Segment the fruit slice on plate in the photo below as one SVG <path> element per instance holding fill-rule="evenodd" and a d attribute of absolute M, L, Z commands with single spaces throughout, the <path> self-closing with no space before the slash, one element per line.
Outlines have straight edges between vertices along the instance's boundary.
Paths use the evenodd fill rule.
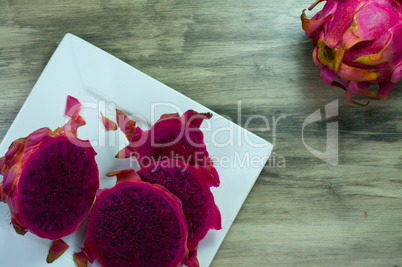
<path fill-rule="evenodd" d="M 200 128 L 201 124 L 204 120 L 212 117 L 212 113 L 199 113 L 193 110 L 189 110 L 180 116 L 176 113 L 162 115 L 158 121 L 152 126 L 150 130 L 145 131 L 140 128 L 135 126 L 135 121 L 130 120 L 122 111 L 117 110 L 116 116 L 117 123 L 119 127 L 126 136 L 129 142 L 128 146 L 121 150 L 116 156 L 118 158 L 126 158 L 135 156 L 140 166 L 145 166 L 150 164 L 155 161 L 158 161 L 170 158 L 180 160 L 192 165 L 212 165 L 213 161 L 209 156 L 204 140 L 204 136 Z"/>
<path fill-rule="evenodd" d="M 187 225 L 180 200 L 165 188 L 159 185 L 142 182 L 134 170 L 124 170 L 108 174 L 108 176 L 117 176 L 117 184 L 112 188 L 104 189 L 100 191 L 92 208 L 87 228 L 87 234 L 83 250 L 91 264 L 95 259 L 103 266 L 162 266 L 171 267 L 182 266 L 188 256 L 187 243 Z"/>
<path fill-rule="evenodd" d="M 212 166 L 200 166 L 196 167 L 185 163 L 181 161 L 172 159 L 161 161 L 157 161 L 139 170 L 138 173 L 143 181 L 164 186 L 166 188 L 180 199 L 183 205 L 183 211 L 186 217 L 188 229 L 188 248 L 190 252 L 190 257 L 186 264 L 188 266 L 198 266 L 198 262 L 196 258 L 196 251 L 199 243 L 206 235 L 209 230 L 213 229 L 217 230 L 221 229 L 221 216 L 210 189 L 210 187 L 219 187 L 219 177 L 216 169 Z"/>
<path fill-rule="evenodd" d="M 4 157 L 0 158 L 0 172 L 3 176 L 3 180 L 0 184 L 0 199 L 8 204 L 11 214 L 11 221 L 17 233 L 24 235 L 28 230 L 40 237 L 55 240 L 59 239 L 74 232 L 85 218 L 89 211 L 99 187 L 99 180 L 98 169 L 95 159 L 96 154 L 89 141 L 80 140 L 77 136 L 77 128 L 86 123 L 79 114 L 81 106 L 77 99 L 69 96 L 67 100 L 66 115 L 71 118 L 64 126 L 53 131 L 48 128 L 42 128 L 35 131 L 27 137 L 18 139 L 12 143 Z"/>

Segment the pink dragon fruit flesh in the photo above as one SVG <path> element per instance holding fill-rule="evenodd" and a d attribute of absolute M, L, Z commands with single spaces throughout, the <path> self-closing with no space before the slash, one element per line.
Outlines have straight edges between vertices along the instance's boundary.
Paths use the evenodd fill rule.
<path fill-rule="evenodd" d="M 301 16 L 303 30 L 316 46 L 313 53 L 314 62 L 320 69 L 321 78 L 325 83 L 345 89 L 347 99 L 354 104 L 360 104 L 352 99 L 352 95 L 362 95 L 374 99 L 386 99 L 390 92 L 402 78 L 402 1 L 398 0 L 327 0 L 322 10 L 308 20 L 304 10 Z M 369 86 L 374 84 L 378 85 L 378 92 L 374 92 Z M 308 9 L 311 10 L 323 0 L 318 0 Z"/>
<path fill-rule="evenodd" d="M 83 141 L 77 137 L 77 128 L 85 123 L 79 113 L 81 105 L 74 97 L 68 97 L 66 110 L 65 114 L 71 118 L 63 127 L 52 131 L 48 128 L 42 128 L 33 132 L 27 137 L 18 139 L 12 143 L 4 157 L 0 159 L 0 171 L 3 176 L 3 180 L 0 184 L 0 199 L 8 204 L 11 214 L 11 221 L 17 233 L 24 235 L 28 230 L 40 237 L 52 240 L 56 240 L 74 232 L 87 215 L 95 197 L 96 192 L 99 186 L 98 169 L 95 160 L 96 154 L 89 141 Z"/>
<path fill-rule="evenodd" d="M 209 157 L 204 140 L 203 132 L 199 128 L 204 119 L 209 119 L 213 115 L 210 113 L 198 113 L 192 110 L 188 110 L 181 117 L 178 113 L 162 115 L 158 121 L 152 126 L 150 130 L 144 131 L 139 127 L 135 127 L 135 122 L 131 120 L 121 111 L 117 109 L 117 124 L 126 136 L 130 144 L 119 152 L 116 157 L 119 158 L 127 158 L 134 155 L 137 159 L 140 166 L 145 166 L 153 162 L 169 158 L 178 159 L 192 165 L 212 165 L 213 163 Z"/>
<path fill-rule="evenodd" d="M 158 266 L 171 267 L 182 266 L 188 256 L 187 241 L 188 232 L 187 225 L 180 200 L 165 188 L 159 185 L 143 182 L 134 170 L 124 170 L 108 174 L 108 176 L 117 176 L 117 182 L 114 187 L 101 190 L 97 195 L 96 200 L 90 213 L 90 217 L 87 228 L 87 235 L 83 250 L 91 264 L 95 259 L 104 267 L 111 266 L 115 267 L 120 266 L 128 267 L 133 266 L 139 267 L 144 266 Z"/>
<path fill-rule="evenodd" d="M 178 160 L 168 159 L 167 160 L 155 162 L 139 170 L 138 173 L 143 181 L 164 186 L 166 188 L 180 199 L 183 205 L 183 210 L 186 217 L 188 229 L 188 248 L 190 252 L 190 257 L 186 264 L 188 266 L 198 266 L 198 262 L 195 256 L 199 241 L 202 240 L 210 229 L 221 230 L 221 216 L 210 189 L 211 186 L 215 187 L 219 187 L 219 178 L 216 169 L 212 166 L 200 166 L 196 167 Z"/>

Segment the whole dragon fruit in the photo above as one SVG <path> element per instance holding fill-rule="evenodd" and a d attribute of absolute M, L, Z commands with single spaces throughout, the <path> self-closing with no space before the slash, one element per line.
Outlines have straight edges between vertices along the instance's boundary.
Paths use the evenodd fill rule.
<path fill-rule="evenodd" d="M 77 265 L 83 263 L 83 253 L 91 263 L 96 259 L 103 267 L 125 266 L 123 267 L 142 266 L 181 267 L 188 256 L 187 241 L 188 232 L 186 220 L 183 211 L 181 201 L 164 187 L 159 185 L 143 182 L 134 170 L 123 170 L 108 174 L 108 176 L 117 176 L 117 182 L 114 187 L 101 190 L 97 195 L 96 200 L 91 210 L 87 230 L 87 235 L 82 252 L 75 253 Z"/>
<path fill-rule="evenodd" d="M 402 1 L 398 0 L 327 0 L 322 10 L 308 20 L 303 10 L 301 17 L 303 29 L 316 46 L 313 53 L 314 62 L 320 68 L 321 78 L 327 84 L 340 87 L 346 90 L 346 97 L 352 103 L 362 105 L 352 99 L 352 95 L 362 95 L 374 99 L 386 99 L 389 93 L 402 78 Z M 378 84 L 379 89 L 377 93 L 367 89 L 374 84 Z M 316 5 L 325 0 L 318 0 L 308 8 L 312 10 Z M 339 77 L 341 82 L 335 81 Z"/>
<path fill-rule="evenodd" d="M 85 123 L 79 113 L 81 106 L 77 99 L 69 96 L 65 114 L 71 118 L 64 126 L 53 131 L 48 128 L 42 128 L 35 131 L 27 137 L 18 139 L 12 143 L 4 157 L 0 158 L 0 172 L 3 176 L 3 180 L 0 184 L 0 199 L 8 204 L 11 214 L 11 221 L 17 233 L 24 235 L 28 230 L 40 237 L 55 240 L 70 234 L 76 230 L 88 213 L 92 204 L 99 186 L 98 168 L 94 158 L 96 154 L 89 141 L 83 141 L 77 137 L 77 128 Z"/>

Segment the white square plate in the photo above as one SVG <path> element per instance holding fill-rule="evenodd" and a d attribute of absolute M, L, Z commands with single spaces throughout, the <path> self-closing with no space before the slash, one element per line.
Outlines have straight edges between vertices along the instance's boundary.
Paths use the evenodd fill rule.
<path fill-rule="evenodd" d="M 121 109 L 139 119 L 141 127 L 146 128 L 153 124 L 163 113 L 179 112 L 181 114 L 188 109 L 193 109 L 199 112 L 213 112 L 212 120 L 204 121 L 201 126 L 210 156 L 214 161 L 221 180 L 221 187 L 212 189 L 217 205 L 221 211 L 223 228 L 218 231 L 212 230 L 200 243 L 198 251 L 199 266 L 209 266 L 212 260 L 257 178 L 264 167 L 273 148 L 271 144 L 192 100 L 132 67 L 102 50 L 71 34 L 66 34 L 44 70 L 0 145 L 0 155 L 4 155 L 13 140 L 22 137 L 41 127 L 57 128 L 65 123 L 64 111 L 67 95 L 71 95 L 79 99 L 84 106 L 81 114 L 88 124 L 80 128 L 78 134 L 81 139 L 87 139 L 91 141 L 97 153 L 96 159 L 99 165 L 101 188 L 114 186 L 114 179 L 105 177 L 104 173 L 130 167 L 139 168 L 133 160 L 118 160 L 113 157 L 128 142 L 120 131 L 106 132 L 99 118 L 99 111 L 114 120 L 115 108 Z M 2 266 L 47 266 L 46 258 L 51 241 L 42 239 L 28 233 L 24 237 L 16 234 L 10 222 L 10 213 L 7 205 L 0 202 L 0 246 Z M 74 251 L 78 251 L 84 240 L 85 227 L 81 226 L 78 231 L 64 239 L 71 247 L 51 265 L 55 267 L 75 267 L 72 256 Z M 100 266 L 96 263 L 88 266 Z"/>

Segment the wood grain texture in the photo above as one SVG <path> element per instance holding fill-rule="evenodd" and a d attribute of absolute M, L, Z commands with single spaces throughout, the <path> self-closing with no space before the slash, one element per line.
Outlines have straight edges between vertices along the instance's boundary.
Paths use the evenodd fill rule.
<path fill-rule="evenodd" d="M 243 126 L 253 114 L 268 118 L 269 126 L 262 120 L 253 120 L 247 125 L 254 133 L 275 144 L 275 148 L 270 163 L 262 172 L 213 262 L 213 266 L 402 266 L 402 88 L 399 84 L 386 101 L 373 101 L 366 107 L 353 106 L 346 101 L 343 90 L 325 85 L 320 79 L 319 72 L 312 60 L 313 45 L 301 29 L 300 13 L 314 1 L 300 0 L 195 0 L 191 1 L 171 0 L 129 0 L 58 1 L 0 0 L 0 140 L 2 139 L 62 37 L 68 32 L 77 35 L 220 114 L 228 116 Z M 327 123 L 338 122 L 339 146 L 339 164 L 332 166 L 311 154 L 303 143 L 302 134 L 303 123 L 310 114 L 335 100 L 339 101 L 338 116 L 311 124 L 304 129 L 305 143 L 318 150 L 325 151 Z M 238 109 L 241 104 L 241 117 Z"/>

